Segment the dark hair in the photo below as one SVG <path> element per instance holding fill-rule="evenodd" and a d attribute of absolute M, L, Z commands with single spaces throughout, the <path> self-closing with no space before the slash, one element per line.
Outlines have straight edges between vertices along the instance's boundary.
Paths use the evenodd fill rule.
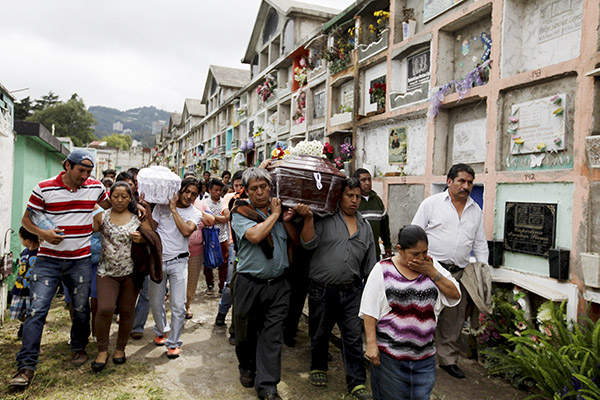
<path fill-rule="evenodd" d="M 136 214 L 137 212 L 137 203 L 136 198 L 133 193 L 133 190 L 129 184 L 124 181 L 121 181 L 114 183 L 111 187 L 109 192 L 109 196 L 111 196 L 115 189 L 120 187 L 124 187 L 130 196 L 130 203 L 129 203 L 127 208 L 131 213 Z"/>
<path fill-rule="evenodd" d="M 30 232 L 25 228 L 22 225 L 19 229 L 19 236 L 25 240 L 29 240 L 35 243 L 39 243 L 39 239 L 38 236 Z"/>
<path fill-rule="evenodd" d="M 475 173 L 473 169 L 469 165 L 461 163 L 452 166 L 449 171 L 447 175 L 447 179 L 453 180 L 457 177 L 459 172 L 465 172 L 469 174 L 475 179 Z"/>
<path fill-rule="evenodd" d="M 139 173 L 139 169 L 134 167 L 132 167 L 128 169 L 127 172 L 134 176 L 134 177 Z"/>
<path fill-rule="evenodd" d="M 353 175 L 353 178 L 359 178 L 361 174 L 367 174 L 371 175 L 369 171 L 363 168 L 360 168 L 356 170 Z"/>
<path fill-rule="evenodd" d="M 346 187 L 348 187 L 350 189 L 360 188 L 360 182 L 355 178 L 346 178 L 348 179 L 342 181 L 341 191 L 344 192 Z"/>
<path fill-rule="evenodd" d="M 233 187 L 230 185 L 228 184 L 224 186 L 222 190 L 223 194 L 229 193 L 228 192 L 229 190 L 233 190 Z"/>
<path fill-rule="evenodd" d="M 205 170 L 202 174 L 203 177 L 205 174 L 208 174 L 210 177 L 211 173 L 209 171 Z"/>
<path fill-rule="evenodd" d="M 428 244 L 428 239 L 425 230 L 421 227 L 417 225 L 407 225 L 400 229 L 398 236 L 398 245 L 403 249 L 409 249 L 415 247 L 419 242 L 423 241 Z"/>
<path fill-rule="evenodd" d="M 107 175 L 114 175 L 116 176 L 117 174 L 115 169 L 108 169 L 103 171 L 103 176 L 105 177 Z"/>
<path fill-rule="evenodd" d="M 226 170 L 221 174 L 221 178 L 223 178 L 227 175 L 229 175 L 231 178 L 231 172 L 227 170 Z"/>
<path fill-rule="evenodd" d="M 243 170 L 239 170 L 234 173 L 232 178 L 231 180 L 232 182 L 236 180 L 242 180 Z"/>
<path fill-rule="evenodd" d="M 180 194 L 184 192 L 187 187 L 191 185 L 197 187 L 199 193 L 202 192 L 202 187 L 201 189 L 200 183 L 197 178 L 193 177 L 189 176 L 191 177 L 187 177 L 182 180 L 179 192 Z"/>
<path fill-rule="evenodd" d="M 111 185 L 114 184 L 114 180 L 112 178 L 108 177 L 104 177 L 101 181 L 102 184 L 106 184 L 110 182 Z"/>
<path fill-rule="evenodd" d="M 208 188 L 209 190 L 213 188 L 215 186 L 220 186 L 222 189 L 224 185 L 223 183 L 220 179 L 216 178 L 211 178 L 211 179 L 209 182 Z"/>
<path fill-rule="evenodd" d="M 118 174 L 115 180 L 115 182 L 119 182 L 123 181 L 130 180 L 133 182 L 135 182 L 135 178 L 134 177 L 131 173 L 127 172 L 122 172 Z"/>
<path fill-rule="evenodd" d="M 196 173 L 193 171 L 186 171 L 183 176 L 185 178 L 189 176 L 191 176 L 196 177 Z"/>

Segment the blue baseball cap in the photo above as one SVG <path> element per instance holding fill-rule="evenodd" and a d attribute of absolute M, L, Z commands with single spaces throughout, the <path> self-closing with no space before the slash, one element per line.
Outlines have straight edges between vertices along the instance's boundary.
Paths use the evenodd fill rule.
<path fill-rule="evenodd" d="M 67 160 L 75 164 L 79 164 L 81 165 L 88 166 L 89 168 L 89 164 L 83 164 L 82 162 L 85 160 L 91 162 L 93 168 L 94 164 L 94 160 L 92 156 L 87 150 L 83 149 L 75 149 L 67 156 Z"/>

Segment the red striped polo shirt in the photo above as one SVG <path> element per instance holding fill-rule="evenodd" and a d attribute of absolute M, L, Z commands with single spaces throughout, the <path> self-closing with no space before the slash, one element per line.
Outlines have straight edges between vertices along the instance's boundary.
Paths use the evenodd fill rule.
<path fill-rule="evenodd" d="M 57 246 L 43 241 L 39 249 L 38 256 L 43 256 L 64 259 L 80 259 L 91 255 L 90 248 L 90 241 L 93 231 L 93 210 L 96 203 L 101 202 L 108 198 L 108 194 L 101 182 L 89 177 L 77 191 L 73 191 L 64 183 L 62 178 L 65 173 L 64 170 L 56 177 L 40 182 L 34 189 L 28 203 L 28 207 L 41 211 L 60 229 L 63 229 L 65 238 Z"/>

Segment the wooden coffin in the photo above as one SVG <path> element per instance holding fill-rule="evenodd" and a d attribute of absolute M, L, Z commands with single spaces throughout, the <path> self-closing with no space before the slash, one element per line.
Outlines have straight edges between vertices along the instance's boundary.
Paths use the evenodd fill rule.
<path fill-rule="evenodd" d="M 309 205 L 312 211 L 319 215 L 329 215 L 336 212 L 341 193 L 342 182 L 346 179 L 345 175 L 341 172 L 330 162 L 326 158 L 306 155 L 290 156 L 281 160 L 274 161 L 269 169 L 273 181 L 272 196 L 280 198 L 284 206 L 293 207 L 299 203 L 303 203 Z"/>

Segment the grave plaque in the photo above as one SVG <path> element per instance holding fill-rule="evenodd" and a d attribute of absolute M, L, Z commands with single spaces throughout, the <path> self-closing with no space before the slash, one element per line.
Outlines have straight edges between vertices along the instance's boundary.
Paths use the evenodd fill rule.
<path fill-rule="evenodd" d="M 429 82 L 430 78 L 430 52 L 428 49 L 427 51 L 411 56 L 407 58 L 407 92 L 411 92 L 421 87 L 423 83 Z"/>
<path fill-rule="evenodd" d="M 505 249 L 509 251 L 535 255 L 549 257 L 549 250 L 555 246 L 556 226 L 557 208 L 557 204 L 541 203 L 506 202 L 505 215 L 504 238 Z"/>

